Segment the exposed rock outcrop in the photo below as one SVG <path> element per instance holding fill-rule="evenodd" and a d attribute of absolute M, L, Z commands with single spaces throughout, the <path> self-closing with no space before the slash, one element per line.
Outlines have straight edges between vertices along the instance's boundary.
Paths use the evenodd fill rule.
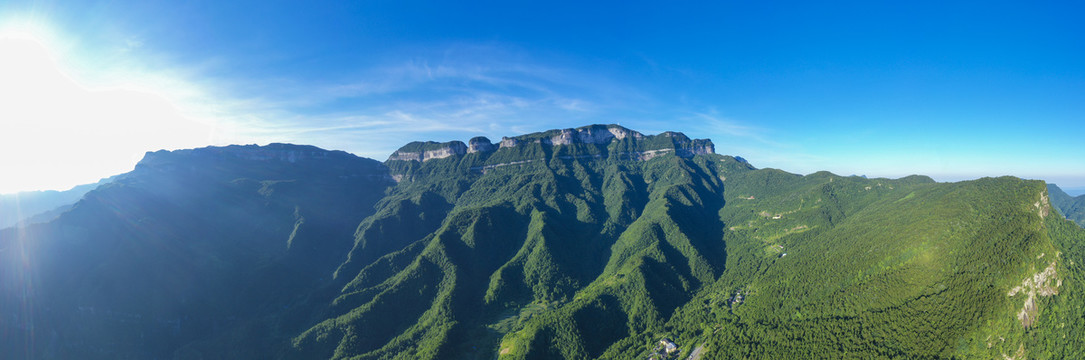
<path fill-rule="evenodd" d="M 485 137 L 480 136 L 472 138 L 468 142 L 468 153 L 485 152 L 495 151 L 497 147 L 491 143 L 489 139 Z"/>
<path fill-rule="evenodd" d="M 1036 321 L 1039 313 L 1039 309 L 1036 303 L 1036 296 L 1052 296 L 1058 294 L 1058 289 L 1062 284 L 1062 279 L 1058 278 L 1056 268 L 1057 262 L 1052 262 L 1047 268 L 1023 280 L 1022 284 L 1011 289 L 1006 295 L 1012 297 L 1020 293 L 1028 295 L 1017 317 L 1022 326 L 1029 329 Z"/>
<path fill-rule="evenodd" d="M 452 141 L 447 143 L 425 142 L 413 142 L 401 148 L 392 154 L 388 160 L 424 161 L 432 159 L 438 159 L 445 158 L 456 155 L 463 155 L 469 152 L 467 145 L 460 141 Z"/>
<path fill-rule="evenodd" d="M 1042 218 L 1046 217 L 1050 212 L 1051 207 L 1047 191 L 1045 191 L 1040 194 L 1040 198 L 1033 206 L 1037 208 L 1039 216 Z"/>
<path fill-rule="evenodd" d="M 539 141 L 546 144 L 557 145 L 584 144 L 608 144 L 616 139 L 621 140 L 627 137 L 632 137 L 638 139 L 645 137 L 638 132 L 634 131 L 615 125 L 592 125 L 574 129 L 565 129 L 548 131 L 547 134 L 556 131 L 558 133 L 541 139 Z M 524 136 L 533 136 L 529 134 Z"/>
<path fill-rule="evenodd" d="M 428 142 L 413 142 L 401 148 L 390 156 L 388 160 L 417 161 L 445 158 L 449 156 L 492 152 L 508 148 L 513 148 L 527 144 L 539 144 L 551 146 L 600 145 L 607 145 L 613 142 L 630 139 L 634 142 L 636 151 L 626 151 L 618 155 L 638 160 L 645 160 L 671 153 L 681 157 L 689 157 L 706 154 L 714 154 L 714 146 L 709 139 L 691 139 L 679 132 L 665 132 L 658 135 L 650 136 L 616 125 L 592 125 L 573 129 L 559 129 L 511 137 L 504 137 L 496 146 L 486 137 L 477 137 L 470 139 L 466 145 L 458 141 L 444 143 Z"/>
<path fill-rule="evenodd" d="M 509 148 L 513 147 L 518 146 L 520 142 L 515 138 L 502 137 L 502 141 L 499 144 L 499 148 Z"/>

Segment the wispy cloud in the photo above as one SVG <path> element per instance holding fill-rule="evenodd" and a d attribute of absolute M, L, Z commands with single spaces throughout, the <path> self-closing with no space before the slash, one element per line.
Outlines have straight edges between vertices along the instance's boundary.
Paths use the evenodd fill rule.
<path fill-rule="evenodd" d="M 211 58 L 182 63 L 174 61 L 168 52 L 134 34 L 113 31 L 103 38 L 107 46 L 68 39 L 59 58 L 66 59 L 73 82 L 85 87 L 85 91 L 115 94 L 148 94 L 159 102 L 152 112 L 120 113 L 114 110 L 79 115 L 94 120 L 95 128 L 120 133 L 155 124 L 187 129 L 170 133 L 143 132 L 138 141 L 114 141 L 119 150 L 132 153 L 97 177 L 110 175 L 132 164 L 144 151 L 236 143 L 294 142 L 347 151 L 380 160 L 405 143 L 417 140 L 463 140 L 479 135 L 495 138 L 554 128 L 579 126 L 591 123 L 619 123 L 640 130 L 676 130 L 666 119 L 675 119 L 670 113 L 653 108 L 655 100 L 637 87 L 589 70 L 574 61 L 542 59 L 506 44 L 455 43 L 400 51 L 338 73 L 310 78 L 289 73 L 263 77 L 230 77 L 240 73 L 230 58 Z M 679 115 L 697 118 L 708 127 L 701 133 L 761 137 L 763 131 L 706 111 Z"/>
<path fill-rule="evenodd" d="M 421 50 L 360 70 L 337 81 L 291 81 L 288 91 L 267 94 L 254 100 L 232 102 L 227 112 L 249 114 L 243 117 L 221 113 L 218 119 L 229 119 L 229 131 L 236 132 L 235 138 L 262 138 L 277 141 L 311 142 L 321 146 L 336 147 L 362 155 L 381 158 L 408 141 L 426 139 L 438 140 L 465 139 L 479 134 L 494 137 L 555 127 L 578 126 L 588 122 L 614 122 L 614 109 L 622 111 L 637 106 L 640 95 L 630 88 L 616 84 L 610 79 L 557 66 L 543 66 L 524 56 L 498 46 L 456 44 L 439 51 Z"/>

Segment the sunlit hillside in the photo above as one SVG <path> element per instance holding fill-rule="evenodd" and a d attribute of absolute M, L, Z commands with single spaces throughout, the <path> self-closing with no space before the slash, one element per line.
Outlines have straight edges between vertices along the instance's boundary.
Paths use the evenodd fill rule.
<path fill-rule="evenodd" d="M 714 143 L 671 132 L 648 136 L 613 124 L 511 136 L 495 144 L 487 139 L 407 144 L 383 163 L 340 152 L 299 145 L 235 146 L 148 153 L 133 172 L 91 192 L 56 221 L 0 231 L 1 349 L 7 358 L 177 358 L 490 359 L 939 358 L 1077 358 L 1085 347 L 1080 330 L 1085 301 L 1080 295 L 1085 230 L 1060 216 L 1044 182 L 1005 177 L 942 184 L 923 176 L 871 179 L 820 172 L 802 176 L 775 169 L 759 169 L 742 158 L 716 154 Z"/>

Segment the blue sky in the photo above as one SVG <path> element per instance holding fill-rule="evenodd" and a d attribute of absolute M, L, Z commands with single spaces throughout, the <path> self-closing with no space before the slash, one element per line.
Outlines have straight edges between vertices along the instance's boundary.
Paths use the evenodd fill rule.
<path fill-rule="evenodd" d="M 719 153 L 743 156 L 759 167 L 773 167 L 804 174 L 824 169 L 845 175 L 898 177 L 918 173 L 946 182 L 1002 174 L 1047 180 L 1065 187 L 1085 187 L 1085 141 L 1085 28 L 1081 6 L 1069 3 L 943 2 L 722 3 L 440 2 L 398 1 L 341 2 L 221 1 L 118 1 L 92 2 L 17 1 L 0 5 L 0 50 L 14 56 L 0 62 L 9 78 L 0 88 L 0 141 L 0 166 L 10 170 L 0 192 L 66 187 L 129 170 L 145 151 L 237 143 L 295 142 L 342 150 L 382 160 L 403 143 L 415 140 L 464 140 L 480 134 L 494 139 L 528 132 L 614 122 L 647 134 L 671 130 L 713 140 Z"/>

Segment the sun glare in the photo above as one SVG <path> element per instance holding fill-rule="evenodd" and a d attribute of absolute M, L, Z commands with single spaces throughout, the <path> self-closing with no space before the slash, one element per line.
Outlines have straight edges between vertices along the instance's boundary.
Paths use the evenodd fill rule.
<path fill-rule="evenodd" d="M 140 78 L 153 74 L 97 67 L 99 74 L 74 74 L 107 79 L 122 85 L 101 89 L 84 86 L 72 73 L 72 68 L 96 68 L 81 63 L 74 41 L 65 42 L 45 25 L 32 21 L 9 21 L 0 27 L 0 84 L 0 167 L 5 175 L 0 178 L 0 193 L 30 190 L 65 189 L 78 184 L 94 182 L 100 178 L 128 171 L 145 151 L 206 145 L 210 138 L 209 126 L 188 117 L 178 105 L 162 93 L 139 83 Z"/>

